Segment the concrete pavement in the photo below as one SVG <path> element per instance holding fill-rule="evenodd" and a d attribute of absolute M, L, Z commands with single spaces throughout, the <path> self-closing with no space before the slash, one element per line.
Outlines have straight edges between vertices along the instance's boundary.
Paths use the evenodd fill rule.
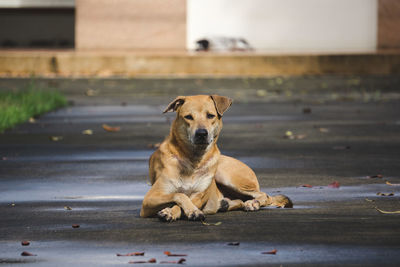
<path fill-rule="evenodd" d="M 41 116 L 34 124 L 26 123 L 0 134 L 0 263 L 5 265 L 54 266 L 112 266 L 153 258 L 160 262 L 180 259 L 164 256 L 163 251 L 186 254 L 186 264 L 192 266 L 335 266 L 353 265 L 372 266 L 398 266 L 400 262 L 400 214 L 381 214 L 375 207 L 385 211 L 399 211 L 400 177 L 400 108 L 397 90 L 398 77 L 347 77 L 327 76 L 323 77 L 253 79 L 197 80 L 129 80 L 121 79 L 99 80 L 87 80 L 38 79 L 37 84 L 55 87 L 64 92 L 75 105 Z M 264 191 L 270 194 L 282 193 L 291 197 L 295 205 L 293 209 L 268 208 L 252 213 L 237 211 L 208 216 L 206 222 L 222 224 L 205 226 L 198 222 L 179 221 L 172 223 L 160 223 L 157 218 L 143 219 L 139 217 L 141 200 L 147 190 L 147 159 L 154 150 L 151 146 L 159 142 L 167 135 L 173 114 L 162 115 L 162 108 L 178 94 L 210 93 L 232 96 L 237 101 L 224 116 L 224 128 L 218 144 L 222 152 L 241 159 L 254 169 Z M 7 89 L 20 86 L 29 80 L 17 79 L 1 79 L 0 86 Z M 145 256 L 129 257 L 117 257 L 115 253 L 127 253 L 136 251 L 145 252 Z M 120 132 L 106 132 L 100 126 L 104 123 L 122 128 Z M 327 186 L 334 181 L 341 183 L 339 189 Z M 287 131 L 291 131 L 296 138 L 283 138 Z M 32 243 L 28 247 L 21 246 L 21 240 L 28 240 Z M 276 255 L 260 254 L 274 249 L 278 250 Z M 51 141 L 50 136 L 63 136 L 61 141 Z M 19 256 L 25 250 L 38 256 Z M 93 129 L 93 135 L 81 134 L 86 129 Z M 240 242 L 240 246 L 228 246 L 228 242 Z M 88 89 L 94 90 L 95 95 L 87 96 Z M 379 174 L 384 178 L 367 178 Z M 376 193 L 395 194 L 387 197 Z M 72 224 L 79 224 L 80 228 L 72 228 Z"/>

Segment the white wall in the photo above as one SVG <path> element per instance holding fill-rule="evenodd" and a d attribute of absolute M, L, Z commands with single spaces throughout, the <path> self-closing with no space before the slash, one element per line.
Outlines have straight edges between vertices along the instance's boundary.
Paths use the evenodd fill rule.
<path fill-rule="evenodd" d="M 197 39 L 209 36 L 244 37 L 257 51 L 272 52 L 313 53 L 358 52 L 375 51 L 377 41 L 377 0 L 188 0 L 187 11 L 187 48 L 192 50 Z"/>

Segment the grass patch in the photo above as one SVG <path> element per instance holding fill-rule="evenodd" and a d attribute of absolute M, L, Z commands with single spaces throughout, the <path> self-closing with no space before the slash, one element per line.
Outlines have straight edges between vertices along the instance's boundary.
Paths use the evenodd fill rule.
<path fill-rule="evenodd" d="M 56 91 L 45 91 L 37 87 L 32 81 L 27 88 L 16 92 L 0 92 L 0 132 L 15 125 L 26 121 L 30 118 L 67 105 L 67 101 L 63 95 Z"/>

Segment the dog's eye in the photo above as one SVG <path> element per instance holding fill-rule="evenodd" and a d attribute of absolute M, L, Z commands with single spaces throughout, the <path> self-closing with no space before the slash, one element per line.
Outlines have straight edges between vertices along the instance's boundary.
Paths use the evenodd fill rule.
<path fill-rule="evenodd" d="M 208 119 L 211 119 L 215 117 L 215 115 L 208 113 L 207 116 Z"/>
<path fill-rule="evenodd" d="M 193 119 L 192 115 L 187 115 L 185 116 L 184 117 L 184 118 L 189 120 L 193 120 Z"/>

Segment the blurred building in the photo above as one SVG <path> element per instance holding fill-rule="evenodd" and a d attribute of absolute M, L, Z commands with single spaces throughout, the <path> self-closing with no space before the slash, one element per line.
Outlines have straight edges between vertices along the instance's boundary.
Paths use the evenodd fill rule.
<path fill-rule="evenodd" d="M 380 48 L 400 48 L 400 1 L 396 0 L 200 0 L 39 0 L 1 0 L 0 5 L 0 47 L 5 48 L 74 48 L 78 50 L 179 50 L 194 49 L 196 40 L 215 36 L 245 38 L 257 51 L 276 52 L 317 52 L 339 53 L 370 52 Z"/>

